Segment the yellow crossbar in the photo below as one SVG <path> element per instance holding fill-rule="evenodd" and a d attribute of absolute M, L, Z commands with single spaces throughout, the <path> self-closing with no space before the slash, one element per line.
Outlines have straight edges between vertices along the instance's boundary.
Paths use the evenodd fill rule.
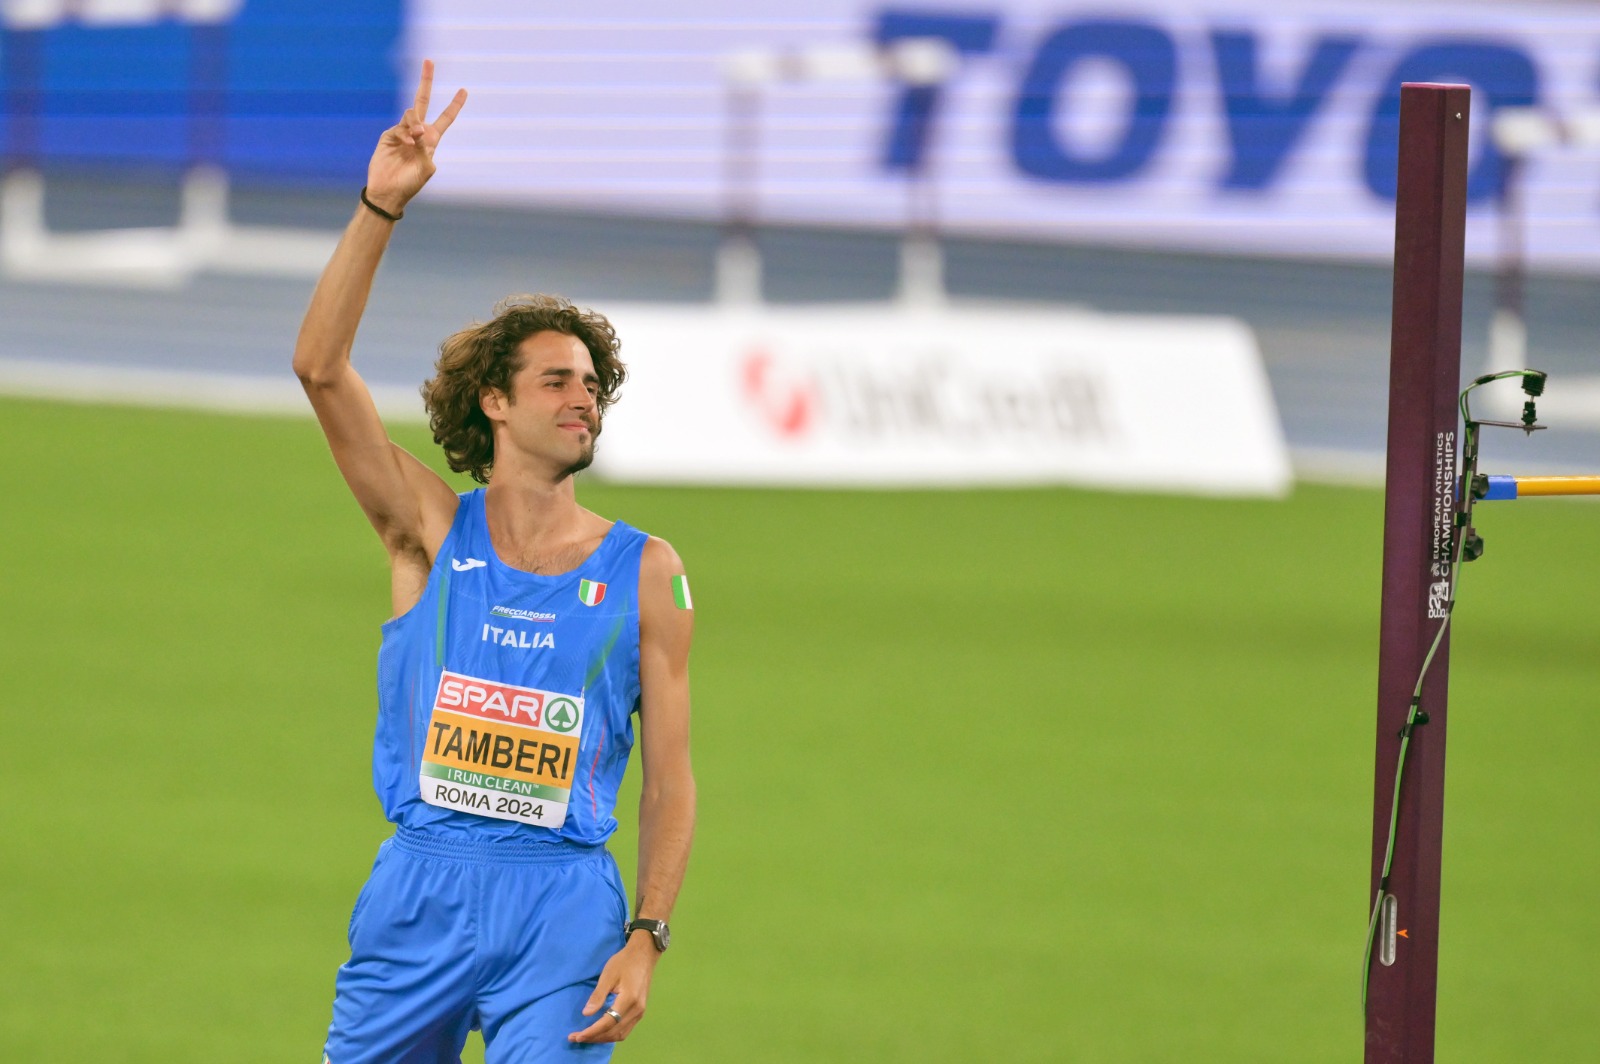
<path fill-rule="evenodd" d="M 1515 476 L 1518 497 L 1531 496 L 1593 495 L 1600 495 L 1600 476 L 1594 475 L 1582 476 Z"/>

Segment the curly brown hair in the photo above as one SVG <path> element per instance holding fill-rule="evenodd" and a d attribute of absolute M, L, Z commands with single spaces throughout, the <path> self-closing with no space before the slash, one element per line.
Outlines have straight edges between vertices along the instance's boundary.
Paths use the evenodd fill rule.
<path fill-rule="evenodd" d="M 592 310 L 582 309 L 558 294 L 513 295 L 497 303 L 491 321 L 470 325 L 442 342 L 433 378 L 424 383 L 421 390 L 435 442 L 443 448 L 452 471 L 469 473 L 478 483 L 487 483 L 494 459 L 492 424 L 481 408 L 480 396 L 488 388 L 511 394 L 511 380 L 523 365 L 516 351 L 523 341 L 539 332 L 554 331 L 577 338 L 588 348 L 599 381 L 595 407 L 600 418 L 616 399 L 627 372 L 618 355 L 620 343 L 609 320 Z"/>

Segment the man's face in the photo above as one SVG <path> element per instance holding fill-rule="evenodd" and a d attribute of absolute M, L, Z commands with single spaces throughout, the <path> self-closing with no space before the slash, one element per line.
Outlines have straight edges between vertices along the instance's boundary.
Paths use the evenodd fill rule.
<path fill-rule="evenodd" d="M 564 476 L 583 470 L 593 461 L 595 441 L 600 429 L 596 392 L 599 382 L 588 350 L 579 338 L 553 331 L 543 331 L 527 338 L 516 348 L 523 367 L 512 377 L 510 396 L 488 391 L 483 398 L 484 411 L 492 420 L 505 426 L 510 445 L 536 459 L 547 459 Z"/>

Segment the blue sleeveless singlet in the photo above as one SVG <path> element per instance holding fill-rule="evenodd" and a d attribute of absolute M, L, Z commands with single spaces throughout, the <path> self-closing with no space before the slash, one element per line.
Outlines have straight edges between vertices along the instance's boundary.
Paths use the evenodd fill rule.
<path fill-rule="evenodd" d="M 378 663 L 379 708 L 373 762 L 373 782 L 387 818 L 404 829 L 485 842 L 506 839 L 602 843 L 615 832 L 614 802 L 634 739 L 631 717 L 640 702 L 638 576 L 646 534 L 617 521 L 591 555 L 572 572 L 551 576 L 527 573 L 500 562 L 489 539 L 482 488 L 461 495 L 455 517 L 420 600 L 406 613 L 384 624 Z"/>

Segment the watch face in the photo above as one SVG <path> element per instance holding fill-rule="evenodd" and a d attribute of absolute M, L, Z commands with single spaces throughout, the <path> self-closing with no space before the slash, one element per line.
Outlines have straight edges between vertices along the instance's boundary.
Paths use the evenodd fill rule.
<path fill-rule="evenodd" d="M 670 931 L 666 923 L 662 922 L 656 935 L 657 946 L 660 951 L 665 951 L 668 947 L 670 943 Z"/>

